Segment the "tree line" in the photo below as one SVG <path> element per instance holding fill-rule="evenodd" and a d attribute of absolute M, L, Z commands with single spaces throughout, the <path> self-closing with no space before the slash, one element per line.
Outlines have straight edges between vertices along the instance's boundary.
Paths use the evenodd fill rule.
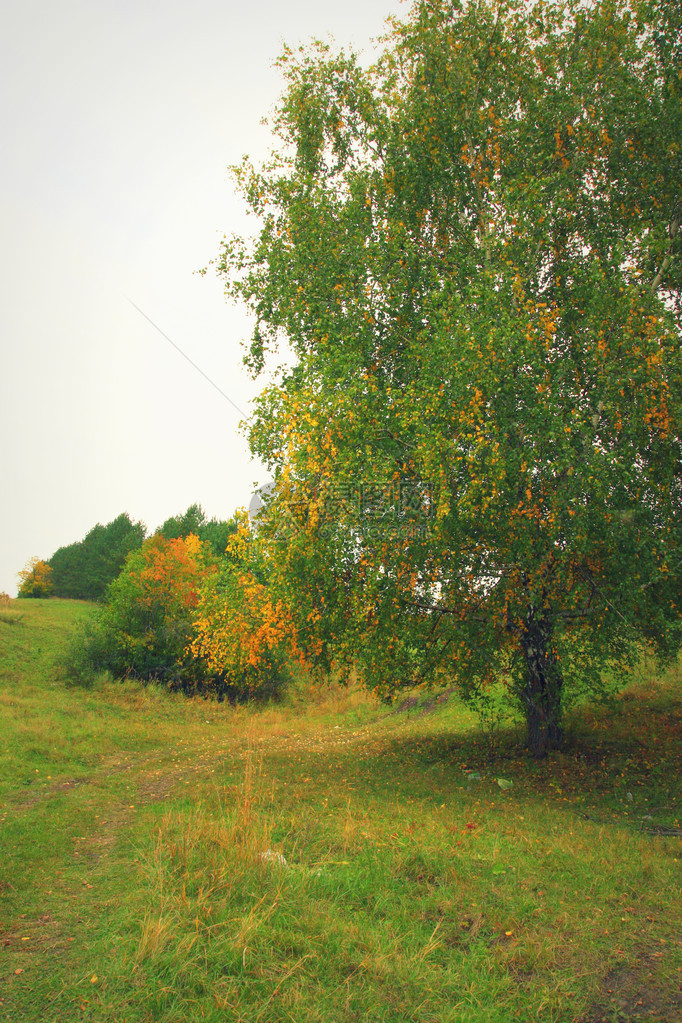
<path fill-rule="evenodd" d="M 147 538 L 147 528 L 143 522 L 132 520 L 126 511 L 107 524 L 96 524 L 83 539 L 59 548 L 49 559 L 31 558 L 20 574 L 19 597 L 55 597 L 99 601 L 103 599 L 110 584 L 118 577 L 130 553 L 140 549 Z M 195 534 L 218 555 L 223 553 L 229 537 L 235 526 L 228 520 L 208 519 L 200 505 L 194 503 L 182 514 L 170 517 L 152 534 L 171 539 Z"/>

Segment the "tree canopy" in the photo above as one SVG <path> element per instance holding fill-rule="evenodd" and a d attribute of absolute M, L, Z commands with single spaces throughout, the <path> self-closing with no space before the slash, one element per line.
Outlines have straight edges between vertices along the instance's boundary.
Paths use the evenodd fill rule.
<path fill-rule="evenodd" d="M 382 54 L 372 67 L 320 44 L 284 53 L 280 63 L 288 85 L 274 120 L 275 152 L 264 168 L 244 162 L 235 176 L 260 226 L 255 238 L 226 241 L 219 264 L 229 294 L 249 306 L 256 321 L 246 360 L 257 374 L 281 345 L 291 345 L 297 361 L 262 392 L 251 427 L 251 447 L 269 466 L 276 482 L 257 533 L 270 566 L 270 581 L 297 616 L 300 644 L 322 662 L 350 663 L 380 692 L 413 681 L 454 677 L 470 695 L 500 679 L 526 713 L 530 749 L 541 755 L 562 741 L 561 712 L 567 698 L 601 687 L 631 663 L 644 639 L 668 654 L 679 648 L 680 533 L 682 521 L 680 415 L 682 107 L 678 45 L 669 41 L 676 5 L 625 0 L 546 3 L 422 0 L 389 31 Z"/>
<path fill-rule="evenodd" d="M 237 532 L 238 524 L 235 515 L 228 520 L 207 519 L 206 514 L 200 504 L 193 503 L 183 514 L 169 517 L 155 532 L 168 539 L 181 538 L 186 538 L 191 535 L 197 536 L 208 545 L 214 554 L 219 557 L 224 555 L 229 539 Z"/>
<path fill-rule="evenodd" d="M 60 597 L 76 599 L 101 600 L 112 582 L 119 576 L 129 553 L 140 549 L 146 537 L 145 523 L 132 521 L 128 513 L 123 513 L 106 525 L 96 524 L 82 540 L 59 548 L 47 562 L 52 571 L 52 595 Z M 223 521 L 213 518 L 209 520 L 201 506 L 195 502 L 182 514 L 170 517 L 154 533 L 169 539 L 187 538 L 193 534 L 206 543 L 216 556 L 223 556 L 229 539 L 237 530 L 235 518 Z"/>
<path fill-rule="evenodd" d="M 82 540 L 58 549 L 48 561 L 52 574 L 52 592 L 54 596 L 75 599 L 98 600 L 102 598 L 108 586 L 119 574 L 129 553 L 141 547 L 146 534 L 145 523 L 132 521 L 127 513 L 123 513 L 106 525 L 96 524 Z"/>

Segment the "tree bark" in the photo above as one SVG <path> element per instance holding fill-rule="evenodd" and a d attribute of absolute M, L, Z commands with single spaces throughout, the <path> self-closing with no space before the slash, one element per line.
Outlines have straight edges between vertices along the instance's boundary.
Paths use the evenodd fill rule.
<path fill-rule="evenodd" d="M 551 622 L 546 619 L 537 619 L 531 614 L 525 623 L 520 638 L 520 644 L 525 659 L 526 671 L 525 685 L 520 693 L 526 715 L 528 748 L 533 756 L 544 757 L 549 751 L 562 748 L 563 734 L 561 725 L 562 695 L 562 675 L 552 645 L 553 628 Z"/>

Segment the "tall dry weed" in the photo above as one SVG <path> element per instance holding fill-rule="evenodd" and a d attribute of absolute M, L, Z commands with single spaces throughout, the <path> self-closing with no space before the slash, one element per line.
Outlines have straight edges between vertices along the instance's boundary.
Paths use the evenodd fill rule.
<path fill-rule="evenodd" d="M 260 863 L 262 854 L 270 848 L 271 825 L 269 809 L 274 795 L 265 785 L 262 772 L 262 757 L 250 747 L 244 752 L 244 772 L 241 784 L 219 791 L 214 807 L 200 804 L 188 811 L 171 811 L 164 816 L 159 827 L 155 856 L 159 863 L 163 861 L 173 874 L 186 882 L 196 877 L 199 870 L 211 889 L 224 884 L 228 885 Z"/>
<path fill-rule="evenodd" d="M 167 812 L 161 820 L 152 853 L 146 863 L 148 877 L 153 893 L 153 909 L 148 911 L 143 922 L 135 958 L 136 968 L 145 970 L 163 962 L 182 962 L 186 965 L 218 941 L 227 956 L 243 957 L 252 948 L 258 932 L 278 906 L 280 880 L 278 855 L 271 850 L 273 792 L 264 781 L 262 757 L 249 746 L 243 756 L 243 774 L 239 785 L 222 788 L 211 803 Z M 255 904 L 249 894 L 262 885 L 265 891 Z"/>
<path fill-rule="evenodd" d="M 14 602 L 10 596 L 3 591 L 0 595 L 0 621 L 9 624 L 17 624 L 23 619 L 23 614 L 14 609 Z"/>

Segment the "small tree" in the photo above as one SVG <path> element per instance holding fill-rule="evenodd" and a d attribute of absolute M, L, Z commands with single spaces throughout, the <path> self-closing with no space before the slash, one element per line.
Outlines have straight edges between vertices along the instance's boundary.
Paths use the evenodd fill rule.
<path fill-rule="evenodd" d="M 50 565 L 35 555 L 29 559 L 24 567 L 18 574 L 20 581 L 18 596 L 24 598 L 40 598 L 50 596 L 52 589 L 52 571 Z"/>

